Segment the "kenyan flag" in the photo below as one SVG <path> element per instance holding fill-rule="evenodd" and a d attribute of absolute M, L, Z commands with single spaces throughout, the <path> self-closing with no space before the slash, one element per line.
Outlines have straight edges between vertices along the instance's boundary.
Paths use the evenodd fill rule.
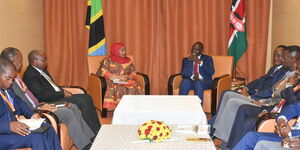
<path fill-rule="evenodd" d="M 229 36 L 228 51 L 228 55 L 230 56 L 234 56 L 234 66 L 235 66 L 237 62 L 246 50 L 247 48 L 247 37 L 246 33 L 245 14 L 245 4 L 244 0 L 232 0 L 232 3 L 230 15 L 230 31 Z"/>

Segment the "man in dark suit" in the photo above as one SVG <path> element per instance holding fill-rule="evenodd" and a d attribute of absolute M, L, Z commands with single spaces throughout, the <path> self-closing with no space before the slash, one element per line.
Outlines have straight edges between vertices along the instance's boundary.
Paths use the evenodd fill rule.
<path fill-rule="evenodd" d="M 57 115 L 59 121 L 64 123 L 67 125 L 69 133 L 75 145 L 79 149 L 88 149 L 91 145 L 91 139 L 95 136 L 89 127 L 83 119 L 80 112 L 79 108 L 74 104 L 70 104 L 70 106 L 65 107 L 57 108 L 55 104 L 51 104 L 47 103 L 40 104 L 35 96 L 29 91 L 27 87 L 17 74 L 12 86 L 12 88 L 17 96 L 26 103 L 27 103 L 30 108 L 34 110 L 38 109 L 50 111 Z M 4 49 L 1 53 L 1 57 L 8 59 L 16 66 L 17 72 L 21 72 L 23 64 L 23 58 L 21 53 L 17 48 L 9 47 Z"/>
<path fill-rule="evenodd" d="M 38 150 L 42 149 L 49 150 L 62 150 L 57 136 L 53 128 L 51 127 L 43 133 L 30 133 L 29 128 L 26 124 L 19 122 L 19 116 L 22 115 L 27 118 L 39 119 L 39 114 L 35 113 L 28 107 L 26 103 L 22 101 L 15 95 L 14 91 L 10 88 L 14 79 L 16 75 L 16 70 L 13 64 L 9 60 L 2 58 L 0 58 L 0 103 L 0 145 L 0 149 L 6 149 L 27 148 L 31 148 L 34 150 Z"/>
<path fill-rule="evenodd" d="M 64 90 L 57 86 L 50 75 L 46 70 L 47 62 L 46 58 L 43 52 L 39 50 L 34 50 L 29 53 L 28 58 L 30 64 L 27 68 L 23 76 L 23 79 L 29 89 L 40 101 L 44 102 L 63 101 L 67 101 L 76 104 L 81 111 L 83 118 L 95 134 L 96 135 L 100 128 L 100 124 L 95 107 L 94 107 L 92 99 L 89 95 L 85 94 L 73 94 L 68 91 Z"/>
<path fill-rule="evenodd" d="M 212 57 L 207 55 L 202 54 L 203 52 L 203 44 L 200 42 L 196 42 L 192 47 L 190 56 L 183 59 L 182 64 L 181 76 L 183 77 L 180 87 L 179 95 L 188 95 L 190 89 L 193 89 L 196 96 L 197 95 L 202 101 L 203 99 L 203 91 L 207 89 L 210 89 L 212 85 L 212 76 L 214 73 L 214 66 Z"/>

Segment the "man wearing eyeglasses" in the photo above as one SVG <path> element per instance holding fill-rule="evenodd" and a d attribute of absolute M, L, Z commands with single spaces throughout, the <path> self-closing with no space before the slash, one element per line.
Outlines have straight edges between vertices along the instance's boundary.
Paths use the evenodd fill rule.
<path fill-rule="evenodd" d="M 28 88 L 34 95 L 36 97 L 42 102 L 47 102 L 47 103 L 55 101 L 67 101 L 77 105 L 80 110 L 81 110 L 83 119 L 84 119 L 96 136 L 100 128 L 100 123 L 97 114 L 96 109 L 93 104 L 92 98 L 86 94 L 72 94 L 71 92 L 61 89 L 53 80 L 50 74 L 46 71 L 47 62 L 46 58 L 43 52 L 39 50 L 34 50 L 29 53 L 28 58 L 30 64 L 27 68 L 23 76 L 23 79 Z"/>

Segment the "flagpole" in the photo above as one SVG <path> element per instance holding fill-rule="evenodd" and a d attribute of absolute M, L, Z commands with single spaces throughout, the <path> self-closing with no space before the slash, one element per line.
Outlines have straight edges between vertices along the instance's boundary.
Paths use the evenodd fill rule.
<path fill-rule="evenodd" d="M 247 49 L 247 38 L 246 29 L 245 8 L 245 0 L 232 0 L 231 9 L 229 16 L 230 22 L 229 38 L 228 45 L 228 55 L 234 57 L 233 67 L 232 74 L 232 87 L 242 85 L 240 81 L 244 82 L 243 81 L 243 79 L 239 79 L 237 76 L 237 63 L 238 61 Z"/>

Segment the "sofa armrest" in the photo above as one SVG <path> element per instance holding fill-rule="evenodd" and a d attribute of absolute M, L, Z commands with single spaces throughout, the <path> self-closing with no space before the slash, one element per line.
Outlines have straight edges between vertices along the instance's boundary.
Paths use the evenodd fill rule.
<path fill-rule="evenodd" d="M 72 93 L 73 94 L 87 94 L 86 90 L 83 88 L 79 86 L 60 86 L 61 88 Z"/>
<path fill-rule="evenodd" d="M 91 73 L 89 76 L 89 94 L 92 98 L 95 106 L 98 110 L 102 111 L 103 109 L 103 102 L 106 91 L 106 81 L 103 77 L 99 76 L 94 73 Z"/>
<path fill-rule="evenodd" d="M 168 82 L 168 95 L 172 95 L 174 94 L 173 92 L 175 88 L 179 88 L 180 86 L 181 80 L 182 82 L 182 77 L 180 73 L 176 74 L 174 74 L 169 77 Z"/>
<path fill-rule="evenodd" d="M 221 94 L 224 90 L 228 90 L 231 89 L 231 80 L 232 80 L 230 75 L 229 74 L 225 74 L 221 76 L 219 76 L 214 78 L 212 85 L 212 98 L 211 113 L 214 114 L 215 114 L 216 110 L 217 107 L 220 99 Z"/>
<path fill-rule="evenodd" d="M 149 77 L 145 74 L 138 72 L 137 73 L 136 79 L 139 84 L 139 85 L 144 86 L 145 93 L 146 95 L 150 95 L 150 84 Z"/>
<path fill-rule="evenodd" d="M 276 119 L 279 114 L 277 113 L 269 113 L 265 114 L 260 117 L 259 118 L 256 123 L 256 131 L 259 132 L 268 132 L 273 133 L 275 129 L 276 121 Z M 292 119 L 288 122 L 289 126 L 293 126 L 296 123 L 297 119 L 298 118 L 294 118 Z"/>
<path fill-rule="evenodd" d="M 60 126 L 58 117 L 52 112 L 47 110 L 34 110 L 34 112 L 39 113 L 41 117 L 46 119 L 48 123 L 49 122 L 52 125 L 57 134 L 60 140 Z"/>
<path fill-rule="evenodd" d="M 278 113 L 267 113 L 258 118 L 257 122 L 256 123 L 256 131 L 259 132 L 274 132 L 276 121 L 275 120 L 278 115 Z"/>

